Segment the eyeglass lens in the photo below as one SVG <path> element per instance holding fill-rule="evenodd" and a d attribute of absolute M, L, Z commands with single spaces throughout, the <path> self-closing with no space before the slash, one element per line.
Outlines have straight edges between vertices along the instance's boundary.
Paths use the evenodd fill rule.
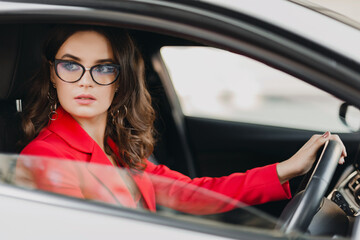
<path fill-rule="evenodd" d="M 94 81 L 100 84 L 106 85 L 111 83 L 115 81 L 119 73 L 119 69 L 114 65 L 108 64 L 102 64 L 91 68 L 91 74 Z M 65 62 L 59 62 L 56 67 L 57 67 L 57 73 L 61 79 L 67 82 L 75 82 L 79 80 L 82 76 L 85 70 L 81 65 L 73 62 L 67 61 L 63 61 Z"/>

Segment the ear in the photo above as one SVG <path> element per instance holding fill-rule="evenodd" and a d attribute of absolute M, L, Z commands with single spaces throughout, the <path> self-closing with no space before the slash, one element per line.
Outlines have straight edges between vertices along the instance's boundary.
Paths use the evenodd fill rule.
<path fill-rule="evenodd" d="M 55 84 L 55 80 L 52 73 L 50 73 L 50 80 L 53 85 Z"/>
<path fill-rule="evenodd" d="M 50 67 L 49 71 L 50 75 L 50 80 L 54 88 L 56 88 L 55 77 L 55 73 L 53 67 L 52 69 L 52 65 L 53 64 L 49 63 L 49 69 Z"/>

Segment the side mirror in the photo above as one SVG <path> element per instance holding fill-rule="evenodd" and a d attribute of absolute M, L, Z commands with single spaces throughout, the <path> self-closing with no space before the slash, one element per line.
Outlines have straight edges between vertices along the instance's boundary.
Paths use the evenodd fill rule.
<path fill-rule="evenodd" d="M 341 121 L 353 132 L 358 132 L 360 129 L 360 109 L 347 103 L 343 103 L 340 107 L 339 112 L 339 116 Z"/>

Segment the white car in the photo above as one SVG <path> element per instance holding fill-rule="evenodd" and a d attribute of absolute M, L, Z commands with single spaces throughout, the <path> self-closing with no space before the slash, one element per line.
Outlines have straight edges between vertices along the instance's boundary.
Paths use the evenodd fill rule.
<path fill-rule="evenodd" d="M 154 239 L 344 239 L 360 239 L 360 221 L 356 221 L 360 210 L 359 136 L 360 78 L 360 29 L 355 25 L 327 16 L 327 11 L 319 12 L 301 1 L 271 0 L 205 0 L 201 1 L 169 0 L 160 1 L 154 0 L 72 0 L 30 0 L 16 1 L 0 1 L 0 211 L 1 239 Z M 217 177 L 284 160 L 293 155 L 311 135 L 329 130 L 339 135 L 346 146 L 348 156 L 344 165 L 338 166 L 339 146 L 329 141 L 314 174 L 290 180 L 293 199 L 250 207 L 221 195 L 188 185 L 183 188 L 202 196 L 203 201 L 218 204 L 233 204 L 235 209 L 225 213 L 193 215 L 158 205 L 156 213 L 141 209 L 126 208 L 119 203 L 104 202 L 99 199 L 82 199 L 60 194 L 55 184 L 64 177 L 55 170 L 44 167 L 53 164 L 58 167 L 72 167 L 86 171 L 87 164 L 33 156 L 18 156 L 21 148 L 17 143 L 22 140 L 20 117 L 26 101 L 29 79 L 39 69 L 42 40 L 54 24 L 89 24 L 127 29 L 139 47 L 145 60 L 147 85 L 152 96 L 157 115 L 156 128 L 158 132 L 158 141 L 153 155 L 154 161 L 192 177 L 210 176 Z M 33 167 L 46 173 L 55 186 L 52 190 L 43 190 L 28 170 Z M 106 176 L 124 171 L 99 165 L 95 167 Z M 96 192 L 85 178 L 77 180 L 91 191 Z M 171 180 L 154 177 L 155 181 L 166 182 Z M 28 168 L 19 169 L 19 161 Z"/>

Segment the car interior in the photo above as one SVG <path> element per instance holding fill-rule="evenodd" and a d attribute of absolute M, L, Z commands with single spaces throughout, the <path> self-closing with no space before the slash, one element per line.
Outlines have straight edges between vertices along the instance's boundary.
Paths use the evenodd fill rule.
<path fill-rule="evenodd" d="M 157 113 L 157 119 L 155 125 L 158 132 L 156 147 L 154 153 L 157 162 L 192 177 L 199 177 L 203 176 L 218 177 L 230 174 L 234 172 L 244 172 L 249 169 L 281 161 L 290 157 L 300 148 L 315 131 L 262 125 L 185 116 L 182 112 L 174 91 L 165 86 L 168 76 L 159 52 L 162 46 L 201 46 L 203 43 L 184 38 L 159 33 L 133 29 L 128 29 L 139 47 L 145 60 L 147 85 L 153 100 L 153 105 Z M 26 94 L 31 78 L 36 72 L 39 67 L 42 41 L 53 24 L 47 23 L 13 23 L 0 25 L 1 34 L 0 39 L 0 133 L 0 152 L 5 153 L 19 153 L 21 149 L 19 142 L 22 138 L 20 118 L 22 107 L 26 105 Z M 339 134 L 347 148 L 348 155 L 346 164 L 338 167 L 328 190 L 328 195 L 337 185 L 346 189 L 350 180 L 353 194 L 360 195 L 358 175 L 354 174 L 353 161 L 358 158 L 359 136 L 354 133 Z M 264 204 L 255 207 L 278 218 L 289 201 L 282 201 Z M 290 181 L 293 197 L 299 189 L 305 187 L 301 184 L 302 176 Z M 341 233 L 347 235 L 351 228 L 350 224 Z M 231 215 L 221 215 L 227 221 L 231 221 Z M 343 181 L 351 173 L 357 177 Z M 353 215 L 349 221 L 353 222 Z"/>

